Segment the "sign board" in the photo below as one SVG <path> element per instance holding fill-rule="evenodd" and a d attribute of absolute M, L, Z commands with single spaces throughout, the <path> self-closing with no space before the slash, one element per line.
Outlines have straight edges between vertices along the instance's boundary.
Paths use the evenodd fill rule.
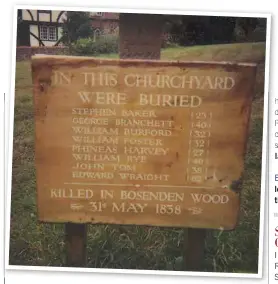
<path fill-rule="evenodd" d="M 32 59 L 32 66 L 34 89 L 36 151 L 35 156 L 37 176 L 37 196 L 39 220 L 47 222 L 60 222 L 134 224 L 199 228 L 232 229 L 236 226 L 239 212 L 240 192 L 240 183 L 244 169 L 244 157 L 248 135 L 248 127 L 256 69 L 254 64 L 245 64 L 132 60 L 114 60 L 80 57 L 36 55 Z"/>

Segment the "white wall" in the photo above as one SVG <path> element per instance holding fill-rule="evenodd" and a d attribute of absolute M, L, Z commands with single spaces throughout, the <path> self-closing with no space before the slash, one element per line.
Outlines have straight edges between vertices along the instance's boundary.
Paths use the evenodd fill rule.
<path fill-rule="evenodd" d="M 62 33 L 63 29 L 62 27 L 58 27 L 58 40 L 62 37 Z"/>
<path fill-rule="evenodd" d="M 63 12 L 59 20 L 59 23 L 62 23 L 65 18 L 66 20 L 66 12 L 61 10 L 53 10 L 52 13 L 52 22 L 57 22 L 58 17 L 61 11 L 62 12 Z M 50 22 L 50 17 L 49 13 L 39 13 L 40 22 L 41 21 Z M 22 10 L 22 19 L 24 20 L 31 21 L 32 19 L 28 11 L 26 10 Z M 35 21 L 39 20 L 37 18 L 37 10 L 30 10 L 30 11 L 33 16 L 33 20 Z"/>
<path fill-rule="evenodd" d="M 30 32 L 31 32 L 38 37 L 39 37 L 38 32 L 38 26 L 36 25 L 30 25 Z M 33 46 L 39 46 L 39 41 L 30 34 L 30 45 Z"/>
<path fill-rule="evenodd" d="M 59 10 L 61 11 L 57 10 L 59 11 L 52 11 L 52 20 L 53 22 L 57 22 L 57 19 L 60 13 L 61 12 L 63 11 Z M 65 18 L 66 20 L 66 12 L 63 12 L 63 13 L 60 18 L 59 21 L 59 23 L 62 23 Z"/>
<path fill-rule="evenodd" d="M 39 21 L 50 22 L 50 14 L 48 13 L 39 13 Z"/>
<path fill-rule="evenodd" d="M 56 43 L 56 41 L 41 41 L 43 42 L 45 46 L 54 46 Z"/>
<path fill-rule="evenodd" d="M 32 19 L 30 13 L 26 10 L 22 10 L 22 19 L 25 20 L 31 21 Z M 33 16 L 33 20 L 36 21 L 37 19 L 37 10 L 29 10 Z"/>

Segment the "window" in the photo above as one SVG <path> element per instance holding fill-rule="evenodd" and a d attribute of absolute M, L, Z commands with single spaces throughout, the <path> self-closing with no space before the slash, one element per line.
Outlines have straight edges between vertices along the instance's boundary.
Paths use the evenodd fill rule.
<path fill-rule="evenodd" d="M 40 29 L 40 39 L 43 40 L 52 41 L 56 41 L 57 39 L 57 32 L 56 27 L 50 26 L 40 26 L 39 31 Z"/>
<path fill-rule="evenodd" d="M 98 29 L 97 28 L 94 32 L 95 36 L 98 37 L 101 35 L 101 31 Z"/>
<path fill-rule="evenodd" d="M 96 41 L 101 35 L 101 31 L 99 29 L 95 29 L 94 32 L 94 41 Z"/>
<path fill-rule="evenodd" d="M 96 12 L 96 16 L 101 16 L 99 17 L 103 16 L 103 12 Z"/>
<path fill-rule="evenodd" d="M 49 27 L 49 40 L 55 41 L 57 37 L 56 32 L 56 28 L 54 27 Z"/>
<path fill-rule="evenodd" d="M 43 40 L 48 40 L 48 27 L 44 26 L 40 26 L 40 39 Z"/>

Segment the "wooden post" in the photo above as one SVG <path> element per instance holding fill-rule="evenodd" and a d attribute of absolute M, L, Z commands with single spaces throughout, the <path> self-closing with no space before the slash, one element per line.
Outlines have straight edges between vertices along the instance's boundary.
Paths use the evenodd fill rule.
<path fill-rule="evenodd" d="M 143 14 L 120 14 L 119 23 L 119 53 L 121 59 L 127 58 L 134 59 L 160 59 L 160 54 L 162 39 L 162 32 L 163 16 L 159 15 Z"/>
<path fill-rule="evenodd" d="M 119 29 L 120 38 L 119 47 L 120 58 L 149 59 L 160 59 L 161 51 L 162 38 L 163 16 L 159 15 L 137 14 L 120 14 Z M 189 271 L 196 271 L 201 269 L 201 265 L 203 258 L 205 240 L 206 230 L 204 229 L 190 229 L 185 229 L 185 254 L 184 259 L 185 265 L 185 269 Z"/>
<path fill-rule="evenodd" d="M 66 255 L 66 266 L 71 267 L 84 267 L 86 266 L 87 258 L 86 252 L 87 238 L 87 225 L 83 224 L 67 223 L 65 225 L 65 233 Z"/>
<path fill-rule="evenodd" d="M 201 271 L 204 257 L 205 240 L 206 234 L 207 229 L 198 229 L 188 228 L 185 233 L 185 256 L 184 260 L 185 264 L 185 270 L 190 271 Z"/>

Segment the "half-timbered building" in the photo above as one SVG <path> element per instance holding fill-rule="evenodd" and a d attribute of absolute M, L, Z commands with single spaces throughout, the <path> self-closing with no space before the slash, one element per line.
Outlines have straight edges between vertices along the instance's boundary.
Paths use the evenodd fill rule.
<path fill-rule="evenodd" d="M 24 46 L 56 46 L 61 45 L 62 31 L 62 26 L 63 22 L 66 18 L 66 11 L 52 10 L 23 10 L 18 10 L 18 22 L 17 41 L 17 45 Z"/>

